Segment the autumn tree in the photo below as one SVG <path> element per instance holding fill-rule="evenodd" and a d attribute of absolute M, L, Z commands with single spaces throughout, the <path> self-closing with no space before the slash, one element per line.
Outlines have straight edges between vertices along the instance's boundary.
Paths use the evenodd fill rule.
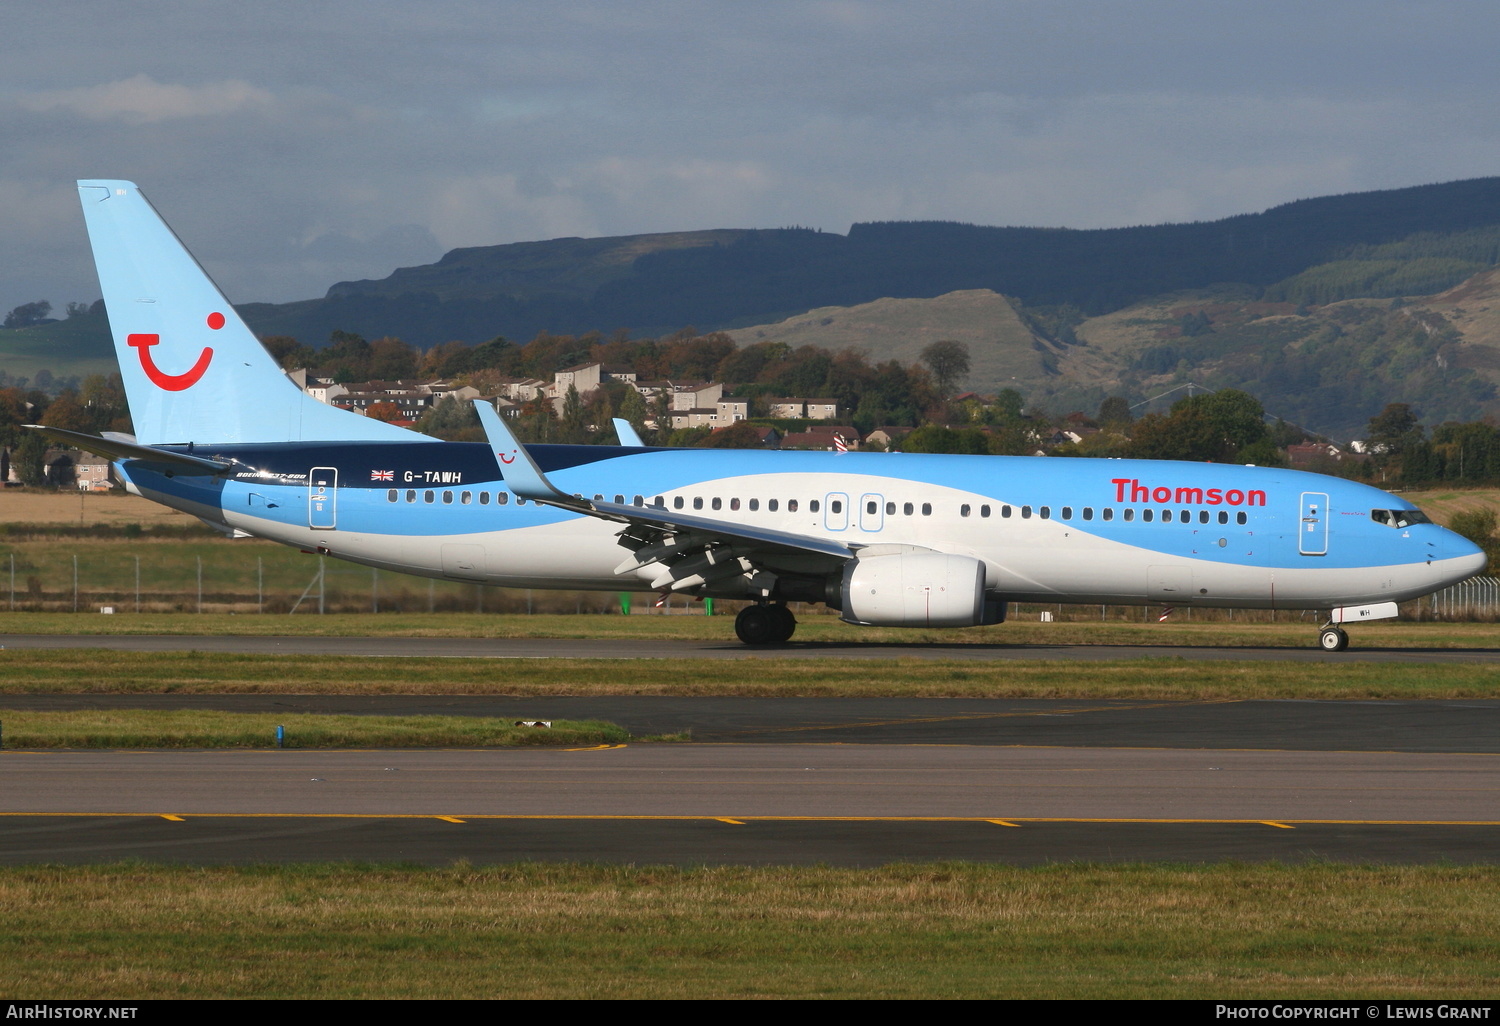
<path fill-rule="evenodd" d="M 921 352 L 921 359 L 932 372 L 941 393 L 946 396 L 954 392 L 958 384 L 970 371 L 971 363 L 969 347 L 964 343 L 953 340 L 939 340 L 925 347 Z"/>

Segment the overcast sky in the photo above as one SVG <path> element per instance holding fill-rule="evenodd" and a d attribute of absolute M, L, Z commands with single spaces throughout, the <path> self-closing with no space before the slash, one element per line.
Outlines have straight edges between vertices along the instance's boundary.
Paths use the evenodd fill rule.
<path fill-rule="evenodd" d="M 1215 218 L 1311 196 L 1500 174 L 1500 5 L 1490 0 L 989 0 L 985 2 L 778 2 L 261 0 L 254 4 L 145 0 L 54 0 L 7 6 L 0 41 L 0 311 L 37 298 L 62 303 L 98 298 L 73 180 L 100 176 L 136 180 L 236 302 L 313 298 L 337 280 L 380 276 L 458 246 L 700 228 L 805 225 L 843 233 L 854 220 L 951 219 L 980 223 L 1092 227 Z"/>

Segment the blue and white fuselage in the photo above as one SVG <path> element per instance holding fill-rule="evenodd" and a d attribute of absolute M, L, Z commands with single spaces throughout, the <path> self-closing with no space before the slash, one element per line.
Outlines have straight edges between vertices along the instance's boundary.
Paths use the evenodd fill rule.
<path fill-rule="evenodd" d="M 633 505 L 840 542 L 856 553 L 877 546 L 899 546 L 968 556 L 983 562 L 986 590 L 1009 601 L 1197 604 L 1205 606 L 1322 608 L 1411 599 L 1472 575 L 1482 567 L 1482 555 L 1472 543 L 1423 519 L 1402 500 L 1367 485 L 1297 471 L 1181 462 L 849 453 L 775 452 L 530 445 L 528 450 L 551 481 L 566 492 Z M 142 495 L 249 534 L 395 571 L 509 586 L 649 591 L 660 572 L 655 564 L 619 576 L 619 524 L 526 500 L 510 490 L 487 444 L 367 444 L 196 447 L 196 453 L 234 460 L 237 469 L 213 478 L 130 470 L 131 482 Z M 741 576 L 702 591 L 727 597 L 750 597 Z"/>
<path fill-rule="evenodd" d="M 134 492 L 237 532 L 399 572 L 514 587 L 658 591 L 753 600 L 735 626 L 747 642 L 785 640 L 794 628 L 786 601 L 826 602 L 855 624 L 958 626 L 997 622 L 1013 601 L 1128 603 L 1332 610 L 1322 644 L 1336 650 L 1347 641 L 1335 623 L 1395 615 L 1395 604 L 1471 576 L 1485 565 L 1481 550 L 1386 492 L 1344 480 L 1280 469 L 1152 461 L 521 445 L 491 406 L 475 404 L 488 442 L 448 444 L 319 403 L 294 387 L 133 184 L 90 180 L 78 185 L 136 430 L 134 439 L 51 432 L 114 459 Z"/>

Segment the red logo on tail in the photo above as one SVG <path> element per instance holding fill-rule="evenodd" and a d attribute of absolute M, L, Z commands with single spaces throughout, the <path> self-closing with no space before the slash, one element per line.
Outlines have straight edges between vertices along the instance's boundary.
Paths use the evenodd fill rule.
<path fill-rule="evenodd" d="M 196 384 L 206 371 L 214 351 L 208 347 L 204 348 L 194 366 L 184 373 L 175 375 L 165 373 L 156 366 L 149 348 L 160 343 L 159 334 L 129 334 L 126 343 L 131 347 L 137 348 L 143 369 L 150 380 L 160 388 L 171 391 L 182 391 Z"/>

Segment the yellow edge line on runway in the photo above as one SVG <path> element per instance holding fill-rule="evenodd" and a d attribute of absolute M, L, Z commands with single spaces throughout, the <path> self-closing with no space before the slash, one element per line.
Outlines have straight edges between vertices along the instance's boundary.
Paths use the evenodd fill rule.
<path fill-rule="evenodd" d="M 1002 825 L 1061 823 L 1104 824 L 1262 825 L 1290 829 L 1295 825 L 1414 826 L 1481 826 L 1500 827 L 1500 820 L 1435 820 L 1267 819 L 1026 817 L 861 816 L 721 815 L 521 814 L 460 814 L 456 816 L 404 813 L 182 813 L 172 814 L 133 812 L 0 812 L 0 817 L 153 818 L 181 821 L 203 818 L 347 818 L 381 820 L 442 820 L 450 822 L 481 820 L 520 821 L 714 821 L 743 825 L 756 822 L 984 823 Z"/>

